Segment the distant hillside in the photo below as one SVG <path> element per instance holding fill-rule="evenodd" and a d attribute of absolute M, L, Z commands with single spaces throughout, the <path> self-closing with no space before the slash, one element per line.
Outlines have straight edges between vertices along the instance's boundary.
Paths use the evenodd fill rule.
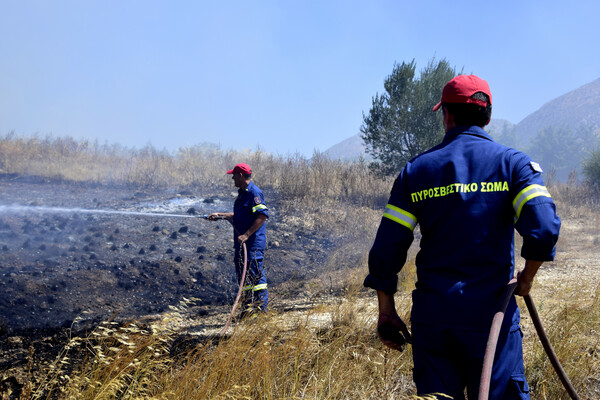
<path fill-rule="evenodd" d="M 365 148 L 359 133 L 358 133 L 327 149 L 324 153 L 332 159 L 337 159 L 347 161 L 355 161 L 362 157 L 367 160 L 370 160 L 370 156 L 365 153 Z"/>
<path fill-rule="evenodd" d="M 520 141 L 519 145 L 525 147 L 529 145 L 534 137 L 543 129 L 549 127 L 558 128 L 569 127 L 576 130 L 581 127 L 586 127 L 594 131 L 600 130 L 600 77 L 599 79 L 578 88 L 544 104 L 541 108 L 528 116 L 516 125 L 514 134 Z"/>

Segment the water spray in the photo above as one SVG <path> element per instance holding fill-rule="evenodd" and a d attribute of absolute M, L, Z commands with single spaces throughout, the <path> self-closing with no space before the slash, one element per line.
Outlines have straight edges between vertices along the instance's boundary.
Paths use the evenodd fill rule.
<path fill-rule="evenodd" d="M 150 212 L 127 211 L 123 210 L 83 209 L 85 208 L 68 208 L 58 207 L 36 206 L 14 205 L 0 205 L 0 213 L 30 212 L 45 213 L 69 213 L 96 214 L 119 215 L 137 216 L 160 217 L 187 218 L 199 218 L 208 219 L 208 215 L 194 215 L 174 214 Z"/>

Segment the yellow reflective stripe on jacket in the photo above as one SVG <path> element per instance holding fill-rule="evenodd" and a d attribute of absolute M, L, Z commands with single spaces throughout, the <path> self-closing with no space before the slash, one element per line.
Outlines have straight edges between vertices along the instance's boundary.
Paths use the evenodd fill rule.
<path fill-rule="evenodd" d="M 254 206 L 252 209 L 252 211 L 253 213 L 257 211 L 258 210 L 267 209 L 267 206 L 263 204 L 261 204 Z"/>
<path fill-rule="evenodd" d="M 551 197 L 546 187 L 539 185 L 535 184 L 529 186 L 525 188 L 517 195 L 513 201 L 513 207 L 515 211 L 516 217 L 519 218 L 523 207 L 530 199 L 541 196 L 547 197 Z"/>
<path fill-rule="evenodd" d="M 383 216 L 404 226 L 408 228 L 413 231 L 417 224 L 417 218 L 412 214 L 393 205 L 388 204 L 383 215 Z"/>
<path fill-rule="evenodd" d="M 269 284 L 265 283 L 263 284 L 259 284 L 254 286 L 252 285 L 247 285 L 242 288 L 243 291 L 250 291 L 248 290 L 256 291 L 263 290 L 267 289 L 268 285 Z"/>

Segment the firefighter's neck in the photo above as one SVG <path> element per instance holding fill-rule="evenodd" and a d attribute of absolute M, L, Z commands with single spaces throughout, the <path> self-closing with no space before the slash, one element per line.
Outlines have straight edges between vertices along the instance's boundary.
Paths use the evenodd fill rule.
<path fill-rule="evenodd" d="M 443 124 L 445 131 L 445 133 L 447 133 L 451 130 L 456 127 L 456 123 L 455 123 L 453 115 L 447 112 L 447 111 L 444 106 L 443 111 Z"/>
<path fill-rule="evenodd" d="M 248 187 L 251 180 L 249 179 L 245 180 L 241 180 L 240 185 L 240 189 L 242 190 L 244 190 Z"/>

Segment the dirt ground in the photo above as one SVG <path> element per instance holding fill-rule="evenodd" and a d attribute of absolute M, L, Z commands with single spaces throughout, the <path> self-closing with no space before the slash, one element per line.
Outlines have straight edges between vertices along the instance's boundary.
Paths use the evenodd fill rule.
<path fill-rule="evenodd" d="M 562 217 L 561 233 L 557 247 L 557 252 L 554 262 L 544 264 L 536 278 L 539 288 L 538 296 L 549 300 L 553 298 L 553 291 L 570 286 L 584 288 L 586 295 L 593 296 L 600 283 L 600 212 Z"/>

